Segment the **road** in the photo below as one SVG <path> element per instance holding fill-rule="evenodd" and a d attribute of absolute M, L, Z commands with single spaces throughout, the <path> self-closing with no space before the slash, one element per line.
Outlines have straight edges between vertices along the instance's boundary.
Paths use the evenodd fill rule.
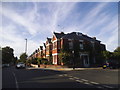
<path fill-rule="evenodd" d="M 108 88 L 117 88 L 118 80 L 118 71 L 116 70 L 90 70 L 68 71 L 57 71 L 53 70 L 37 69 L 17 69 L 14 67 L 10 67 L 8 68 L 3 68 L 2 73 L 2 86 L 3 90 L 10 88 L 17 88 L 17 90 L 24 88 L 94 88 L 106 90 Z"/>

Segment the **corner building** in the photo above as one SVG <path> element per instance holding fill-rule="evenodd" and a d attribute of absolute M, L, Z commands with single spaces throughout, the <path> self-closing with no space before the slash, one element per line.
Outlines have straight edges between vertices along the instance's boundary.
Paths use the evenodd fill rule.
<path fill-rule="evenodd" d="M 79 32 L 75 32 L 67 33 L 68 34 L 62 33 L 64 32 L 58 33 L 54 32 L 52 38 L 49 38 L 47 37 L 46 41 L 43 46 L 40 46 L 40 49 L 34 52 L 29 58 L 47 58 L 49 62 L 50 60 L 52 64 L 57 65 L 65 65 L 65 63 L 60 61 L 59 56 L 60 52 L 63 48 L 71 55 L 68 61 L 69 61 L 72 66 L 75 65 L 75 67 L 88 67 L 97 65 L 98 66 L 103 64 L 103 62 L 101 52 L 106 50 L 106 49 L 105 45 L 101 43 L 101 41 L 96 39 L 96 37 L 90 37 Z M 37 54 L 38 52 L 38 56 Z"/>
<path fill-rule="evenodd" d="M 101 59 L 100 61 L 100 52 L 106 50 L 105 45 L 100 43 L 102 42 L 98 40 L 97 41 L 96 37 L 90 37 L 79 32 L 75 32 L 64 34 L 63 32 L 59 33 L 54 32 L 52 38 L 47 38 L 46 45 L 46 56 L 48 59 L 49 61 L 49 56 L 51 53 L 52 57 L 52 63 L 55 65 L 65 65 L 61 63 L 58 57 L 59 54 L 61 49 L 64 47 L 67 49 L 69 49 L 69 51 L 71 54 L 72 56 L 74 53 L 74 60 L 75 58 L 74 62 L 72 57 L 71 59 L 70 62 L 74 63 L 79 67 L 88 67 L 92 65 L 98 64 L 102 64 L 103 63 Z M 78 65 L 77 64 L 78 62 Z"/>

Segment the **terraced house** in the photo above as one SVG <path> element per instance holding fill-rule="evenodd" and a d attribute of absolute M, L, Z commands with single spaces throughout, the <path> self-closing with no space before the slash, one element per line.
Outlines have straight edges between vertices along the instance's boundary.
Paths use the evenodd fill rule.
<path fill-rule="evenodd" d="M 37 50 L 39 51 L 37 52 L 36 53 L 40 52 L 38 53 L 41 54 L 37 56 L 41 56 L 38 58 L 44 58 L 42 57 L 49 59 L 47 60 L 52 62 L 52 64 L 57 65 L 66 65 L 70 66 L 73 65 L 77 67 L 88 67 L 94 65 L 100 65 L 104 62 L 102 61 L 101 52 L 105 50 L 106 50 L 105 45 L 100 43 L 102 42 L 101 41 L 96 39 L 96 37 L 90 37 L 79 32 L 73 32 L 65 34 L 63 32 L 59 33 L 54 32 L 52 38 L 47 38 L 46 42 L 44 44 L 44 49 Z"/>

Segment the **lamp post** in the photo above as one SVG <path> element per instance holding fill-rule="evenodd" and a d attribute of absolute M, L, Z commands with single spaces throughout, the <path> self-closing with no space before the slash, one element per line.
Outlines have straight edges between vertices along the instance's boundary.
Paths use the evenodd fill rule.
<path fill-rule="evenodd" d="M 93 46 L 93 55 L 94 65 L 96 63 L 95 58 L 95 45 L 94 47 L 95 42 L 91 42 Z"/>
<path fill-rule="evenodd" d="M 24 40 L 26 40 L 25 51 L 26 54 L 27 52 L 27 38 Z"/>
<path fill-rule="evenodd" d="M 74 56 L 74 50 L 72 51 L 73 59 L 73 69 L 75 69 L 75 65 Z"/>

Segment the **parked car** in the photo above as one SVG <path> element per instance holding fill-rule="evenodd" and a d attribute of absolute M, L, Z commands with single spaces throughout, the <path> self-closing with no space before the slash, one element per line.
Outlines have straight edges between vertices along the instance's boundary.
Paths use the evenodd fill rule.
<path fill-rule="evenodd" d="M 2 64 L 2 67 L 9 67 L 11 65 L 7 64 Z"/>
<path fill-rule="evenodd" d="M 21 68 L 25 68 L 25 63 L 21 62 L 19 62 L 16 66 L 17 69 Z"/>

